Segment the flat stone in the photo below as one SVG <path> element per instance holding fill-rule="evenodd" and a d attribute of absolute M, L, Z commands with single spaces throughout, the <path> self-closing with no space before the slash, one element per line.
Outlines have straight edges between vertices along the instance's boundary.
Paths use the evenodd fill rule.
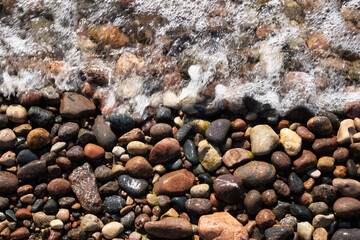
<path fill-rule="evenodd" d="M 57 153 L 64 149 L 65 149 L 66 145 L 66 142 L 58 142 L 56 143 L 51 147 L 50 152 L 55 152 Z"/>
<path fill-rule="evenodd" d="M 189 213 L 197 215 L 202 215 L 207 213 L 211 211 L 212 207 L 212 205 L 209 199 L 201 198 L 190 198 L 185 202 L 185 206 Z"/>
<path fill-rule="evenodd" d="M 35 160 L 19 168 L 18 172 L 17 173 L 17 177 L 21 180 L 26 180 L 35 179 L 42 175 L 46 173 L 46 161 L 42 160 Z"/>
<path fill-rule="evenodd" d="M 180 196 L 186 193 L 195 183 L 195 178 L 194 174 L 184 169 L 183 169 L 175 171 L 171 172 L 170 172 L 163 175 L 155 185 L 154 190 L 155 194 L 158 195 L 179 196 Z"/>
<path fill-rule="evenodd" d="M 207 129 L 205 133 L 205 137 L 211 142 L 217 144 L 218 144 L 222 143 L 225 139 L 228 132 L 230 128 L 231 122 L 227 119 L 218 119 L 212 122 L 211 122 Z"/>
<path fill-rule="evenodd" d="M 217 212 L 215 213 L 201 216 L 198 223 L 198 229 L 200 238 L 205 240 L 222 239 L 247 240 L 249 239 L 248 234 L 246 230 L 241 223 L 236 220 L 233 216 L 226 212 Z"/>
<path fill-rule="evenodd" d="M 347 144 L 351 143 L 351 137 L 357 132 L 355 128 L 354 120 L 352 119 L 346 119 L 342 121 L 341 120 L 340 126 L 337 133 L 337 142 L 341 145 Z"/>
<path fill-rule="evenodd" d="M 0 171 L 0 193 L 4 194 L 5 193 L 15 193 L 18 187 L 18 177 L 15 175 L 9 172 L 4 171 Z"/>
<path fill-rule="evenodd" d="M 295 132 L 287 128 L 284 128 L 280 130 L 280 142 L 285 150 L 286 153 L 290 156 L 295 156 L 300 152 L 302 145 L 302 138 Z"/>
<path fill-rule="evenodd" d="M 230 149 L 223 155 L 222 160 L 225 165 L 229 168 L 235 167 L 241 165 L 250 161 L 254 158 L 254 154 L 252 152 L 242 148 L 233 148 L 231 149 Z"/>
<path fill-rule="evenodd" d="M 251 150 L 254 155 L 264 155 L 268 154 L 274 149 L 277 147 L 280 141 L 278 136 L 270 126 L 266 125 L 256 125 L 252 130 L 250 134 Z"/>
<path fill-rule="evenodd" d="M 165 138 L 159 142 L 154 146 L 150 152 L 149 158 L 149 162 L 152 164 L 157 164 L 167 162 L 174 159 L 180 155 L 181 151 L 179 142 L 176 139 L 172 138 Z"/>
<path fill-rule="evenodd" d="M 109 151 L 116 145 L 117 141 L 117 137 L 113 131 L 112 131 L 110 122 L 105 121 L 104 117 L 102 115 L 98 115 L 95 120 L 92 130 L 96 137 L 97 143 L 106 150 Z"/>
<path fill-rule="evenodd" d="M 51 136 L 49 132 L 46 129 L 42 128 L 36 128 L 32 130 L 31 130 L 27 136 L 27 139 L 26 139 L 30 149 L 36 150 L 41 148 L 51 143 Z"/>
<path fill-rule="evenodd" d="M 95 114 L 96 110 L 96 107 L 92 101 L 88 99 L 84 96 L 73 92 L 66 92 L 62 95 L 61 99 L 59 111 L 62 116 L 68 118 L 75 119 L 79 119 L 89 117 Z"/>
<path fill-rule="evenodd" d="M 101 212 L 102 208 L 102 204 L 100 196 L 98 190 L 95 177 L 88 163 L 86 163 L 78 167 L 70 174 L 69 178 L 73 192 L 75 193 L 82 207 L 86 212 L 91 213 L 97 213 Z"/>
<path fill-rule="evenodd" d="M 146 222 L 144 226 L 145 231 L 151 235 L 157 238 L 166 239 L 180 239 L 184 238 L 189 237 L 193 234 L 192 227 L 189 221 L 186 220 L 182 218 L 167 217 L 159 221 L 154 221 Z"/>
<path fill-rule="evenodd" d="M 221 155 L 220 150 L 218 147 L 213 145 L 206 140 L 203 140 L 199 142 L 198 147 L 198 152 L 199 160 L 204 169 L 210 172 L 216 171 L 220 167 L 222 163 L 222 159 Z"/>
<path fill-rule="evenodd" d="M 134 178 L 128 175 L 121 175 L 118 179 L 119 185 L 121 189 L 122 189 L 130 195 L 136 197 L 144 195 L 148 190 L 148 182 L 144 179 L 140 179 Z"/>
<path fill-rule="evenodd" d="M 215 193 L 218 198 L 225 202 L 229 204 L 235 204 L 239 202 L 243 197 L 244 193 L 244 189 L 242 180 L 241 179 L 230 174 L 225 174 L 216 178 L 213 183 L 213 188 Z"/>
<path fill-rule="evenodd" d="M 141 129 L 137 128 L 135 128 L 130 131 L 124 134 L 118 139 L 118 144 L 119 142 L 120 146 L 124 146 L 131 142 L 132 141 L 143 141 L 144 139 L 145 134 L 144 133 Z"/>
<path fill-rule="evenodd" d="M 360 229 L 358 228 L 352 228 L 350 229 L 340 229 L 335 232 L 332 237 L 331 240 L 356 240 L 360 239 Z"/>
<path fill-rule="evenodd" d="M 345 197 L 355 197 L 355 198 L 360 196 L 360 182 L 356 180 L 352 179 L 348 179 L 336 178 L 332 180 L 332 185 L 337 188 L 340 194 Z"/>
<path fill-rule="evenodd" d="M 358 217 L 360 213 L 360 201 L 354 198 L 347 197 L 343 197 L 336 200 L 333 206 L 333 210 L 336 216 L 338 217 L 347 219 L 348 218 Z"/>
<path fill-rule="evenodd" d="M 16 136 L 13 131 L 9 128 L 5 128 L 5 129 L 0 130 L 0 150 L 8 150 L 14 148 L 17 142 L 17 140 Z"/>
<path fill-rule="evenodd" d="M 239 177 L 243 181 L 245 186 L 253 187 L 262 186 L 270 183 L 274 181 L 276 177 L 276 170 L 274 166 L 268 163 L 260 161 L 252 161 L 242 166 L 241 166 L 234 171 L 234 176 Z"/>

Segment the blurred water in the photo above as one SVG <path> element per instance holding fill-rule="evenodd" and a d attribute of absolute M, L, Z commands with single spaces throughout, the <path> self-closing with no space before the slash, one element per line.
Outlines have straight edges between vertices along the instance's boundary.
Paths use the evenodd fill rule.
<path fill-rule="evenodd" d="M 190 0 L 179 1 L 175 0 L 85 0 L 81 1 L 69 0 L 2 0 L 0 16 L 0 92 L 5 97 L 13 95 L 18 91 L 52 84 L 61 90 L 80 90 L 84 82 L 83 74 L 91 66 L 96 66 L 106 78 L 106 83 L 92 85 L 104 93 L 107 103 L 104 109 L 115 106 L 137 112 L 142 112 L 146 106 L 162 104 L 162 93 L 169 89 L 164 87 L 165 75 L 181 71 L 181 81 L 175 81 L 170 88 L 182 102 L 203 102 L 219 104 L 239 104 L 244 96 L 250 96 L 262 103 L 269 104 L 283 114 L 294 105 L 303 104 L 317 110 L 321 109 L 335 111 L 341 110 L 347 102 L 360 98 L 357 79 L 350 79 L 349 71 L 360 54 L 359 18 L 360 4 L 355 0 L 349 1 L 301 0 L 294 2 L 290 1 Z M 130 36 L 131 44 L 118 49 L 96 45 L 89 37 L 88 30 L 103 23 L 112 23 L 121 31 Z M 120 75 L 115 66 L 118 59 L 125 51 L 132 53 L 145 62 L 142 70 Z M 327 45 L 320 54 L 314 54 L 314 50 L 309 50 L 308 43 L 314 34 L 320 34 Z M 151 30 L 152 36 L 144 41 L 136 41 L 145 29 Z M 355 12 L 355 18 L 341 13 L 348 10 Z M 263 28 L 269 28 L 267 37 L 260 33 Z"/>

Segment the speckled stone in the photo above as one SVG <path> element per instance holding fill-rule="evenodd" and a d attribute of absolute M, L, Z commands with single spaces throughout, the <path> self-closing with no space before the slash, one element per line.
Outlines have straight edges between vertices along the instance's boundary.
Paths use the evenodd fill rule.
<path fill-rule="evenodd" d="M 336 200 L 333 206 L 333 210 L 336 216 L 338 217 L 347 219 L 348 218 L 358 217 L 360 213 L 360 201 L 354 198 L 347 197 L 343 197 Z"/>
<path fill-rule="evenodd" d="M 97 186 L 95 176 L 92 171 L 89 164 L 87 162 L 81 166 L 77 167 L 71 174 L 69 178 L 73 192 L 75 193 L 82 207 L 86 212 L 93 213 L 97 213 L 101 212 L 102 208 L 102 204 L 101 200 Z"/>
<path fill-rule="evenodd" d="M 16 192 L 16 191 L 18 187 L 18 177 L 15 175 L 9 172 L 4 171 L 0 171 L 0 193 L 4 194 L 5 193 L 11 193 Z"/>
<path fill-rule="evenodd" d="M 231 123 L 228 119 L 218 119 L 212 122 L 211 122 L 207 129 L 205 133 L 205 137 L 211 142 L 218 144 L 222 143 L 224 141 L 227 134 L 229 130 Z"/>

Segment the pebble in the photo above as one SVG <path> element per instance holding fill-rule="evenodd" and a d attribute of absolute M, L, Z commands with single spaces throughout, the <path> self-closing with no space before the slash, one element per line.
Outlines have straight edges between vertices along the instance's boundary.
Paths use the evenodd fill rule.
<path fill-rule="evenodd" d="M 277 147 L 280 142 L 280 141 L 278 136 L 270 126 L 266 125 L 256 125 L 252 130 L 250 136 L 251 146 L 251 150 L 254 155 L 264 155 L 268 154 Z"/>
<path fill-rule="evenodd" d="M 349 156 L 349 151 L 348 149 L 343 147 L 340 147 L 336 149 L 333 154 L 333 158 L 335 159 L 336 163 L 341 164 L 345 163 Z"/>
<path fill-rule="evenodd" d="M 55 215 L 58 211 L 58 207 L 57 202 L 53 199 L 52 198 L 47 201 L 46 202 L 43 208 L 43 211 L 47 214 L 51 215 Z"/>
<path fill-rule="evenodd" d="M 23 166 L 19 168 L 18 172 L 17 173 L 17 177 L 21 180 L 26 180 L 35 179 L 42 175 L 46 173 L 46 161 L 42 160 L 35 160 L 31 162 L 30 162 Z"/>
<path fill-rule="evenodd" d="M 97 167 L 94 172 L 95 176 L 96 179 L 100 182 L 101 182 L 105 183 L 110 181 L 114 179 L 114 175 L 112 170 L 109 168 L 103 165 L 101 165 Z"/>
<path fill-rule="evenodd" d="M 80 227 L 86 231 L 93 232 L 101 230 L 104 226 L 103 222 L 96 216 L 92 214 L 86 214 L 81 220 L 81 222 Z"/>
<path fill-rule="evenodd" d="M 153 236 L 157 238 L 168 239 L 176 239 L 190 237 L 193 233 L 192 227 L 189 221 L 186 220 L 181 218 L 168 217 L 158 221 L 150 221 L 145 223 L 144 228 L 146 232 Z"/>
<path fill-rule="evenodd" d="M 50 227 L 50 222 L 55 219 L 55 216 L 49 215 L 47 215 L 43 212 L 35 212 L 37 213 L 33 213 L 33 218 L 35 225 L 35 226 L 43 228 Z"/>
<path fill-rule="evenodd" d="M 270 183 L 274 181 L 276 177 L 276 170 L 274 166 L 268 163 L 260 161 L 252 161 L 250 162 L 237 168 L 234 172 L 234 176 L 239 177 L 243 181 L 245 186 L 252 187 L 256 187 L 265 185 Z"/>
<path fill-rule="evenodd" d="M 16 240 L 25 239 L 29 237 L 30 235 L 30 234 L 29 230 L 25 227 L 21 227 L 17 229 L 13 232 L 12 232 L 10 236 L 12 240 Z"/>
<path fill-rule="evenodd" d="M 297 225 L 297 232 L 300 238 L 304 240 L 312 240 L 312 236 L 314 229 L 314 227 L 308 222 L 299 222 Z"/>
<path fill-rule="evenodd" d="M 9 106 L 6 111 L 6 115 L 9 121 L 19 124 L 25 123 L 27 119 L 27 110 L 22 106 L 18 104 L 14 104 Z"/>
<path fill-rule="evenodd" d="M 78 141 L 79 143 L 82 147 L 89 143 L 92 143 L 96 141 L 96 137 L 92 131 L 82 128 L 80 128 L 78 135 Z"/>
<path fill-rule="evenodd" d="M 184 144 L 183 147 L 184 154 L 186 158 L 190 163 L 194 165 L 199 163 L 198 155 L 198 151 L 196 147 L 195 142 L 189 139 L 187 139 Z"/>
<path fill-rule="evenodd" d="M 16 161 L 16 157 L 15 153 L 14 153 L 10 151 L 9 151 L 5 153 L 1 156 L 0 161 L 0 165 L 2 165 L 6 167 L 11 167 L 15 165 Z"/>
<path fill-rule="evenodd" d="M 55 152 L 57 153 L 64 149 L 65 149 L 66 145 L 66 142 L 58 142 L 56 143 L 51 147 L 50 152 Z"/>
<path fill-rule="evenodd" d="M 132 155 L 145 155 L 148 151 L 147 143 L 146 145 L 145 143 L 138 141 L 131 141 L 127 146 L 127 152 Z"/>
<path fill-rule="evenodd" d="M 118 158 L 126 152 L 126 151 L 123 147 L 119 146 L 115 146 L 112 150 L 112 152 L 114 155 L 114 156 Z"/>
<path fill-rule="evenodd" d="M 212 122 L 211 122 L 207 129 L 205 133 L 205 137 L 211 142 L 215 144 L 219 144 L 223 142 L 225 139 L 228 132 L 230 128 L 231 122 L 227 119 L 218 119 Z"/>
<path fill-rule="evenodd" d="M 74 169 L 72 173 L 70 174 L 69 178 L 73 192 L 75 193 L 80 203 L 82 208 L 87 212 L 92 213 L 97 213 L 101 212 L 102 208 L 102 204 L 101 200 L 96 183 L 95 177 L 88 163 L 86 163 Z"/>
<path fill-rule="evenodd" d="M 13 149 L 15 146 L 17 142 L 17 140 L 16 136 L 12 130 L 8 128 L 7 128 L 0 130 L 0 149 L 2 150 L 6 150 Z"/>
<path fill-rule="evenodd" d="M 337 133 L 337 140 L 338 144 L 343 145 L 351 143 L 351 138 L 356 132 L 354 121 L 353 119 L 346 119 L 342 121 L 341 120 L 340 126 Z"/>
<path fill-rule="evenodd" d="M 189 213 L 197 215 L 202 215 L 207 213 L 211 211 L 212 207 L 212 205 L 209 199 L 201 198 L 189 198 L 185 203 L 185 207 L 188 211 Z"/>
<path fill-rule="evenodd" d="M 56 178 L 58 179 L 53 179 L 47 186 L 47 190 L 51 196 L 58 197 L 64 196 L 65 195 L 71 191 L 71 187 L 70 183 L 66 180 L 61 178 Z"/>
<path fill-rule="evenodd" d="M 347 197 L 355 197 L 355 198 L 360 196 L 360 182 L 356 180 L 352 179 L 346 179 L 338 178 L 334 178 L 332 182 L 332 184 L 339 192 L 342 196 Z"/>
<path fill-rule="evenodd" d="M 317 169 L 311 169 L 306 172 L 308 176 L 310 176 L 312 178 L 316 179 L 320 177 L 321 175 L 321 171 L 320 171 Z"/>
<path fill-rule="evenodd" d="M 130 175 L 136 178 L 143 178 L 145 179 L 150 178 L 153 172 L 152 166 L 150 164 L 145 158 L 140 156 L 136 156 L 128 161 L 125 166 L 126 171 L 128 171 Z"/>
<path fill-rule="evenodd" d="M 50 105 L 53 106 L 58 106 L 60 102 L 60 96 L 56 89 L 52 86 L 48 86 L 41 89 L 40 90 L 41 95 L 44 101 Z"/>
<path fill-rule="evenodd" d="M 126 202 L 125 199 L 120 196 L 116 195 L 111 196 L 107 197 L 104 200 L 104 210 L 110 213 L 118 213 L 121 209 L 125 207 Z"/>
<path fill-rule="evenodd" d="M 31 106 L 28 112 L 28 116 L 31 122 L 31 124 L 36 126 L 43 127 L 48 127 L 52 126 L 55 122 L 55 116 L 52 112 L 41 108 L 36 106 Z"/>
<path fill-rule="evenodd" d="M 325 173 L 329 173 L 334 169 L 335 165 L 335 158 L 327 156 L 324 156 L 319 159 L 317 163 L 317 167 L 320 171 Z"/>
<path fill-rule="evenodd" d="M 360 239 L 360 229 L 358 228 L 351 228 L 349 229 L 340 229 L 335 232 L 332 237 L 331 240 L 356 240 Z"/>
<path fill-rule="evenodd" d="M 301 179 L 299 178 L 295 172 L 291 172 L 288 178 L 288 185 L 291 191 L 297 194 L 299 194 L 304 191 L 304 185 Z"/>
<path fill-rule="evenodd" d="M 337 139 L 334 137 L 330 137 L 332 138 L 320 138 L 315 140 L 312 146 L 313 150 L 314 150 L 315 154 L 324 155 L 331 155 L 333 152 L 337 147 Z"/>
<path fill-rule="evenodd" d="M 29 124 L 22 124 L 14 128 L 13 129 L 14 133 L 18 136 L 22 136 L 26 135 L 32 130 L 32 126 Z M 0 116 L 1 118 L 1 114 Z"/>
<path fill-rule="evenodd" d="M 290 209 L 290 213 L 294 216 L 299 219 L 310 220 L 312 217 L 312 215 L 309 209 L 305 206 L 297 204 L 291 204 Z"/>
<path fill-rule="evenodd" d="M 319 214 L 315 216 L 312 221 L 312 226 L 315 228 L 326 228 L 330 226 L 335 220 L 335 218 L 334 214 L 325 215 Z"/>
<path fill-rule="evenodd" d="M 290 171 L 292 166 L 292 162 L 289 156 L 285 153 L 281 151 L 277 151 L 273 153 L 271 157 L 271 162 L 276 169 L 278 171 L 282 173 L 286 173 Z"/>
<path fill-rule="evenodd" d="M 124 134 L 118 139 L 118 144 L 119 142 L 120 146 L 124 146 L 133 141 L 143 141 L 145 136 L 144 132 L 140 129 L 139 128 L 135 128 Z"/>
<path fill-rule="evenodd" d="M 61 126 L 58 131 L 58 135 L 60 140 L 63 141 L 68 141 L 76 138 L 78 135 L 80 128 L 78 124 L 73 122 L 67 122 L 62 125 Z"/>
<path fill-rule="evenodd" d="M 135 217 L 135 213 L 132 211 L 128 213 L 123 217 L 122 217 L 120 221 L 122 225 L 126 228 L 131 228 L 134 223 Z"/>
<path fill-rule="evenodd" d="M 307 123 L 307 128 L 312 132 L 319 136 L 327 136 L 331 134 L 332 132 L 332 126 L 331 122 L 327 117 L 323 116 L 318 116 L 310 118 Z"/>
<path fill-rule="evenodd" d="M 64 225 L 62 221 L 58 219 L 54 219 L 56 220 L 52 220 L 50 223 L 50 226 L 52 229 L 59 230 L 63 229 Z"/>
<path fill-rule="evenodd" d="M 157 123 L 150 128 L 150 135 L 153 141 L 156 142 L 165 138 L 169 138 L 173 137 L 172 127 L 168 124 L 164 123 Z"/>
<path fill-rule="evenodd" d="M 116 145 L 117 141 L 117 137 L 113 131 L 112 131 L 110 122 L 106 121 L 102 115 L 98 115 L 95 120 L 92 130 L 96 138 L 97 142 L 98 145 L 102 147 L 106 150 L 109 151 Z"/>
<path fill-rule="evenodd" d="M 194 174 L 184 169 L 183 169 L 175 171 L 171 172 L 170 172 L 163 175 L 155 185 L 154 190 L 155 194 L 158 195 L 179 196 L 183 195 L 184 194 L 191 189 L 191 188 L 195 183 L 195 178 Z"/>
<path fill-rule="evenodd" d="M 311 151 L 305 150 L 303 150 L 301 157 L 300 157 L 293 162 L 294 168 L 296 173 L 300 173 L 298 174 L 304 173 L 309 170 L 315 167 L 316 167 L 317 162 L 317 158 L 315 154 L 314 155 Z"/>
<path fill-rule="evenodd" d="M 184 125 L 180 127 L 176 134 L 175 133 L 174 137 L 177 141 L 182 142 L 185 140 L 189 133 L 191 129 L 191 126 L 188 124 L 184 124 Z M 189 140 L 188 138 L 187 140 Z"/>
<path fill-rule="evenodd" d="M 297 223 L 298 222 L 297 218 L 293 216 L 288 216 L 290 217 L 286 217 L 280 220 L 280 224 L 282 225 L 286 225 L 290 226 L 295 229 L 296 229 Z"/>
<path fill-rule="evenodd" d="M 27 138 L 26 140 L 30 149 L 35 150 L 37 150 L 51 143 L 51 136 L 49 132 L 46 129 L 42 128 L 36 128 L 32 130 L 31 130 L 27 136 Z"/>
<path fill-rule="evenodd" d="M 239 202 L 242 199 L 244 194 L 244 190 L 243 183 L 241 179 L 231 174 L 225 174 L 216 178 L 213 183 L 213 188 L 215 193 L 217 197 L 218 198 L 225 202 L 229 204 L 235 204 Z"/>
<path fill-rule="evenodd" d="M 38 160 L 40 158 L 37 155 L 30 150 L 29 149 L 25 149 L 23 150 L 22 150 L 18 153 L 17 158 L 18 162 L 22 165 L 24 165 L 34 160 Z"/>
<path fill-rule="evenodd" d="M 124 227 L 121 223 L 117 222 L 112 222 L 108 223 L 103 227 L 101 233 L 102 231 L 103 236 L 107 239 L 112 239 L 118 236 L 118 235 L 124 231 Z"/>
<path fill-rule="evenodd" d="M 328 238 L 328 233 L 325 228 L 316 228 L 313 233 L 313 240 L 327 240 Z"/>
<path fill-rule="evenodd" d="M 272 189 L 267 189 L 269 190 L 265 190 L 262 194 L 262 200 L 265 205 L 269 207 L 275 205 L 277 202 L 277 196 L 274 190 Z"/>
<path fill-rule="evenodd" d="M 231 239 L 248 240 L 248 234 L 246 230 L 243 225 L 239 222 L 231 215 L 227 212 L 217 212 L 215 213 L 201 216 L 198 223 L 198 230 L 200 238 L 205 240 L 220 239 Z"/>
<path fill-rule="evenodd" d="M 113 112 L 108 116 L 109 122 L 112 124 L 110 125 L 123 131 L 127 131 L 131 129 L 134 123 L 132 116 L 127 113 L 123 113 Z"/>
<path fill-rule="evenodd" d="M 62 116 L 67 118 L 74 119 L 79 119 L 89 117 L 93 115 L 96 111 L 96 107 L 92 101 L 88 99 L 84 96 L 73 92 L 65 92 L 62 96 L 61 98 L 59 111 Z"/>
<path fill-rule="evenodd" d="M 285 150 L 286 153 L 290 156 L 295 156 L 300 152 L 302 145 L 302 138 L 295 132 L 287 128 L 284 128 L 280 130 L 280 142 Z"/>
<path fill-rule="evenodd" d="M 192 197 L 197 198 L 209 198 L 210 194 L 210 187 L 209 185 L 205 183 L 206 184 L 199 184 L 194 186 L 190 189 L 190 193 Z"/>
<path fill-rule="evenodd" d="M 328 207 L 326 203 L 322 202 L 314 202 L 310 204 L 308 208 L 309 208 L 309 209 L 312 213 L 314 215 L 323 214 L 327 212 L 328 211 Z"/>
<path fill-rule="evenodd" d="M 315 136 L 310 130 L 303 126 L 299 126 L 296 130 L 296 133 L 306 142 L 314 142 L 315 138 Z"/>
<path fill-rule="evenodd" d="M 58 213 L 56 214 L 56 218 L 60 220 L 65 223 L 66 222 L 69 220 L 70 214 L 70 213 L 68 209 L 61 208 L 63 209 L 59 209 Z"/>
<path fill-rule="evenodd" d="M 252 152 L 242 148 L 234 148 L 230 149 L 223 155 L 222 160 L 225 165 L 229 168 L 237 167 L 237 166 L 241 165 L 250 161 L 254 158 L 254 154 Z"/>
<path fill-rule="evenodd" d="M 199 160 L 204 169 L 210 172 L 216 171 L 220 167 L 222 163 L 222 159 L 220 151 L 220 149 L 216 146 L 210 143 L 206 140 L 203 140 L 199 142 L 198 147 L 198 152 Z"/>
<path fill-rule="evenodd" d="M 314 201 L 321 201 L 327 203 L 327 204 L 332 203 L 335 201 L 337 195 L 335 187 L 332 186 L 327 184 L 321 184 L 316 186 L 315 186 L 312 191 L 311 194 L 313 197 Z"/>
<path fill-rule="evenodd" d="M 149 156 L 149 161 L 151 164 L 155 164 L 164 163 L 174 159 L 180 155 L 181 151 L 179 142 L 176 139 L 172 138 L 165 138 L 156 144 L 151 150 Z"/>
<path fill-rule="evenodd" d="M 105 152 L 104 148 L 101 147 L 95 144 L 89 143 L 85 146 L 84 151 L 84 153 L 87 158 L 91 160 L 94 160 L 101 159 L 105 156 Z"/>
<path fill-rule="evenodd" d="M 147 181 L 143 179 L 134 178 L 128 175 L 122 175 L 118 178 L 118 182 L 121 189 L 122 189 L 130 195 L 136 197 L 138 197 L 145 194 L 148 190 L 148 186 L 149 186 Z"/>
<path fill-rule="evenodd" d="M 360 214 L 360 201 L 354 198 L 348 197 L 343 197 L 336 200 L 333 206 L 333 210 L 336 216 L 342 218 L 346 219 L 356 217 Z"/>
<path fill-rule="evenodd" d="M 256 190 L 250 190 L 246 195 L 244 201 L 244 206 L 247 212 L 251 215 L 255 215 L 261 210 L 262 206 L 262 197 L 260 193 Z"/>
<path fill-rule="evenodd" d="M 277 240 L 286 239 L 293 234 L 294 230 L 293 227 L 285 225 L 284 226 L 280 225 L 276 225 L 272 227 L 265 230 L 265 238 L 269 240 Z"/>

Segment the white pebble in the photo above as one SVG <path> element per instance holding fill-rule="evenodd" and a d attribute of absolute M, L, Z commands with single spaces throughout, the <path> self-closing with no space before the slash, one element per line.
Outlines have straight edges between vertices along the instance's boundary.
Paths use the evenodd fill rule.
<path fill-rule="evenodd" d="M 65 149 L 66 145 L 66 142 L 58 142 L 56 143 L 51 147 L 50 152 L 56 152 L 56 153 L 61 151 L 61 150 Z"/>
<path fill-rule="evenodd" d="M 107 224 L 102 228 L 102 232 L 105 238 L 108 239 L 112 239 L 119 235 L 124 230 L 124 226 L 121 223 L 117 222 L 111 222 Z"/>
<path fill-rule="evenodd" d="M 315 178 L 315 179 L 320 177 L 321 175 L 321 171 L 317 169 L 311 169 L 307 171 L 307 173 L 310 177 Z"/>
<path fill-rule="evenodd" d="M 50 222 L 50 227 L 53 229 L 59 230 L 63 228 L 64 226 L 63 222 L 61 220 L 57 219 L 53 220 Z"/>
<path fill-rule="evenodd" d="M 311 240 L 312 238 L 312 234 L 314 230 L 314 227 L 308 222 L 299 222 L 297 226 L 297 233 L 299 234 L 300 238 L 300 239 L 307 240 Z"/>
<path fill-rule="evenodd" d="M 114 155 L 114 156 L 119 158 L 119 157 L 125 153 L 125 149 L 123 147 L 119 146 L 115 146 L 112 150 L 112 152 Z"/>

